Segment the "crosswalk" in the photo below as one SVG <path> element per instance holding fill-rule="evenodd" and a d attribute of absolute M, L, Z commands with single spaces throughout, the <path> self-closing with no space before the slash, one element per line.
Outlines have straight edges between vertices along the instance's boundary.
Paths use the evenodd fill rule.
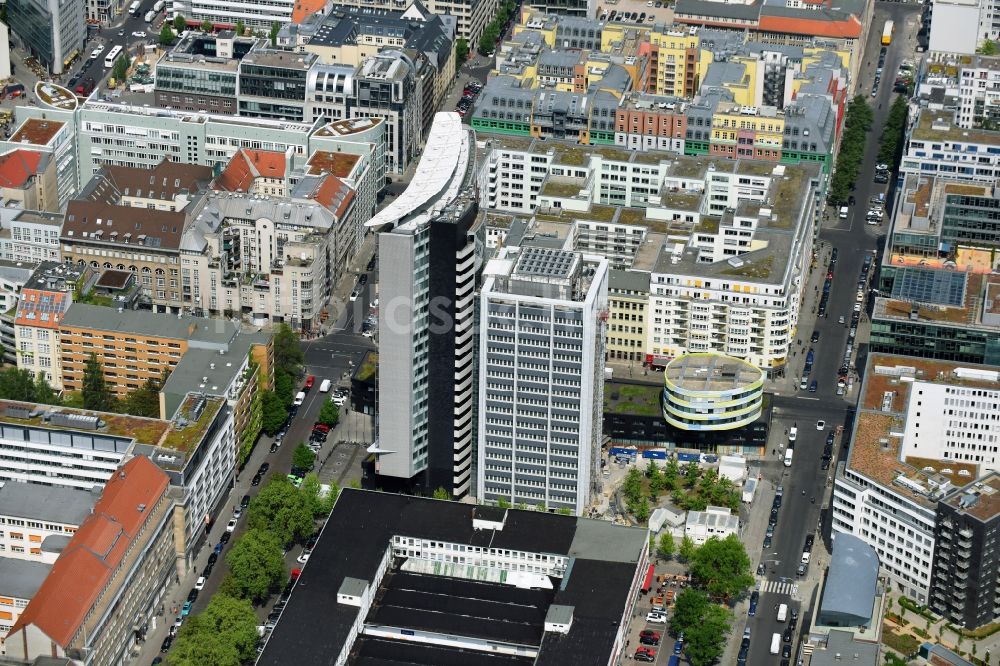
<path fill-rule="evenodd" d="M 798 593 L 798 584 L 789 581 L 773 580 L 769 580 L 765 579 L 762 583 L 761 588 L 761 592 L 794 596 Z"/>

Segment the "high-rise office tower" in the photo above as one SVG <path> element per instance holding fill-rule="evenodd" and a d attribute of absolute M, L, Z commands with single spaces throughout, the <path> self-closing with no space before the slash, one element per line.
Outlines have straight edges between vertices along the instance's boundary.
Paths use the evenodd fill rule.
<path fill-rule="evenodd" d="M 471 490 L 475 432 L 475 295 L 482 266 L 484 236 L 475 193 L 469 190 L 432 217 L 422 216 L 379 235 L 380 280 L 379 363 L 379 432 L 375 472 L 381 487 L 396 485 L 404 489 L 432 491 L 442 487 L 455 497 L 463 497 Z"/>
<path fill-rule="evenodd" d="M 569 509 L 578 515 L 587 508 L 598 477 L 603 400 L 604 330 L 607 321 L 608 261 L 602 257 L 546 247 L 507 247 L 485 267 L 480 300 L 480 323 L 477 494 L 481 500 L 542 505 L 549 509 Z"/>

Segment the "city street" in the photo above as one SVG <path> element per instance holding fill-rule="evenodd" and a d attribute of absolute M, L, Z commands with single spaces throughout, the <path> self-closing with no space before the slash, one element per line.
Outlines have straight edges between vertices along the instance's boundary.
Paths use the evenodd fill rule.
<path fill-rule="evenodd" d="M 872 182 L 879 140 L 894 96 L 891 81 L 902 60 L 915 58 L 914 49 L 921 5 L 878 1 L 866 51 L 866 63 L 856 90 L 869 99 L 875 115 L 854 195 L 858 203 L 850 208 L 848 220 L 839 220 L 831 207 L 819 236 L 824 246 L 816 268 L 825 274 L 831 247 L 839 249 L 826 317 L 817 318 L 814 329 L 808 328 L 808 310 L 798 336 L 802 341 L 801 349 L 815 348 L 815 360 L 810 378 L 818 381 L 816 393 L 797 390 L 774 396 L 770 446 L 777 448 L 777 456 L 762 465 L 764 476 L 785 490 L 771 547 L 762 552 L 761 562 L 766 563 L 757 615 L 745 621 L 745 604 L 738 610 L 733 634 L 742 634 L 743 621 L 753 631 L 748 663 L 752 666 L 773 666 L 776 657 L 769 652 L 772 633 L 782 633 L 787 623 L 777 622 L 775 608 L 783 602 L 800 611 L 798 634 L 807 628 L 812 619 L 806 611 L 818 592 L 822 566 L 815 561 L 819 552 L 829 552 L 831 545 L 820 530 L 843 440 L 850 432 L 852 410 L 861 384 L 856 380 L 853 391 L 842 397 L 836 394 L 838 373 L 847 343 L 850 319 L 856 300 L 857 283 L 864 257 L 876 249 L 879 234 L 884 234 L 888 225 L 870 226 L 864 222 L 869 198 L 887 188 Z M 887 53 L 882 84 L 875 99 L 869 96 L 880 46 L 881 28 L 887 18 L 896 21 L 896 36 Z M 842 425 L 844 436 L 836 437 L 833 462 L 828 470 L 821 470 L 822 451 L 827 435 Z M 806 537 L 810 532 L 817 536 L 807 576 L 796 577 Z M 794 425 L 799 429 L 791 467 L 786 468 L 780 460 L 787 440 L 786 431 Z M 866 339 L 871 303 L 866 297 L 856 339 Z M 852 365 L 854 378 L 864 373 L 864 345 L 858 347 Z M 794 373 L 789 371 L 796 386 L 806 356 L 802 351 L 793 358 Z M 768 511 L 769 497 L 757 498 L 757 511 Z M 817 345 L 808 344 L 813 329 L 821 333 Z M 800 656 L 800 645 L 795 639 L 791 664 Z M 816 430 L 817 419 L 826 421 L 824 432 Z M 877 257 L 869 276 L 875 277 Z M 837 323 L 840 316 L 845 316 L 845 324 Z"/>

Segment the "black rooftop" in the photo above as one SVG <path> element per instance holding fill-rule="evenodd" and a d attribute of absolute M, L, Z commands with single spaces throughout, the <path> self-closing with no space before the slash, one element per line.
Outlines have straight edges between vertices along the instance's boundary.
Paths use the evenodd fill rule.
<path fill-rule="evenodd" d="M 504 511 L 464 503 L 352 489 L 343 490 L 277 624 L 257 662 L 260 666 L 317 666 L 334 663 L 346 644 L 353 642 L 350 663 L 386 666 L 394 664 L 523 664 L 533 660 L 502 660 L 477 652 L 353 635 L 361 608 L 337 601 L 337 593 L 348 576 L 380 586 L 371 592 L 373 602 L 363 622 L 538 646 L 542 643 L 536 664 L 578 666 L 582 663 L 607 663 L 637 570 L 645 565 L 646 531 L 607 523 L 534 511 L 511 509 Z M 404 558 L 389 558 L 389 571 L 381 578 L 380 568 L 395 536 L 571 557 L 564 578 L 551 578 L 554 590 L 528 590 L 510 585 L 399 570 Z M 542 633 L 546 611 L 553 604 L 573 606 L 573 624 L 568 634 Z M 503 530 L 473 529 L 473 518 L 504 524 Z"/>

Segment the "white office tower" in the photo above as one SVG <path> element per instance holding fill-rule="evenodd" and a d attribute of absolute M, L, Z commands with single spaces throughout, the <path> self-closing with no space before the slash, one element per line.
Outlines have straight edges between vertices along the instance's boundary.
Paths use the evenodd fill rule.
<path fill-rule="evenodd" d="M 429 493 L 441 488 L 458 498 L 471 492 L 475 436 L 475 295 L 483 262 L 484 228 L 472 182 L 475 153 L 473 135 L 456 113 L 438 113 L 416 174 L 405 192 L 367 223 L 370 227 L 391 228 L 379 234 L 379 311 L 378 437 L 368 451 L 374 453 L 373 488 Z"/>
<path fill-rule="evenodd" d="M 478 494 L 480 500 L 541 505 L 550 510 L 569 509 L 578 515 L 586 509 L 598 478 L 603 399 L 603 367 L 609 266 L 606 258 L 540 246 L 506 247 L 485 267 L 480 305 L 479 402 L 478 429 Z"/>

